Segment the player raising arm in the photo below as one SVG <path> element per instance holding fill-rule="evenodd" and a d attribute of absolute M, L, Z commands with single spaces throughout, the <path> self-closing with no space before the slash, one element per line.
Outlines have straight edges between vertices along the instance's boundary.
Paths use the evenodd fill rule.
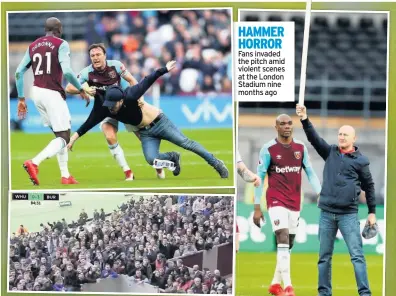
<path fill-rule="evenodd" d="M 219 174 L 223 178 L 228 178 L 228 170 L 222 161 L 217 159 L 200 144 L 186 137 L 166 116 L 161 110 L 139 99 L 151 86 L 159 77 L 176 67 L 176 61 L 172 61 L 167 63 L 166 67 L 158 69 L 153 73 L 149 75 L 136 85 L 132 87 L 128 87 L 125 91 L 119 86 L 114 86 L 107 89 L 103 106 L 96 102 L 88 119 L 72 136 L 69 145 L 71 149 L 76 140 L 105 118 L 109 116 L 116 119 L 121 122 L 133 125 L 138 127 L 142 144 L 143 152 L 148 163 L 157 169 L 166 167 L 173 171 L 174 176 L 180 175 L 180 153 L 176 152 L 160 153 L 159 148 L 162 139 L 166 140 L 178 146 L 191 151 L 197 154 L 207 161 Z"/>
<path fill-rule="evenodd" d="M 309 158 L 307 149 L 303 142 L 298 141 L 292 137 L 293 129 L 292 119 L 287 114 L 281 114 L 276 119 L 276 129 L 278 134 L 276 139 L 272 140 L 264 145 L 260 152 L 257 170 L 262 184 L 255 189 L 254 214 L 254 223 L 260 228 L 260 219 L 264 218 L 260 207 L 263 190 L 263 182 L 266 174 L 268 174 L 268 187 L 266 191 L 266 197 L 267 207 L 273 230 L 275 232 L 277 245 L 277 262 L 274 277 L 268 292 L 273 295 L 278 295 L 295 296 L 290 274 L 290 250 L 292 249 L 299 221 L 301 202 L 301 184 L 302 176 L 301 171 L 303 168 L 307 175 L 310 183 L 318 196 L 321 190 L 321 186 L 317 176 L 312 168 Z M 284 285 L 284 290 L 281 285 L 282 280 Z"/>
<path fill-rule="evenodd" d="M 295 111 L 299 117 L 308 140 L 317 152 L 325 162 L 323 173 L 323 187 L 318 205 L 320 209 L 319 224 L 319 249 L 318 272 L 318 295 L 332 295 L 332 258 L 336 236 L 339 230 L 349 250 L 351 259 L 354 269 L 358 293 L 362 295 L 372 295 L 368 279 L 366 259 L 364 255 L 362 237 L 366 231 L 361 232 L 358 211 L 359 198 L 361 191 L 365 191 L 368 210 L 368 215 L 365 229 L 371 229 L 374 236 L 377 230 L 376 220 L 376 209 L 375 186 L 370 169 L 370 161 L 356 145 L 356 131 L 352 126 L 344 125 L 338 131 L 338 144 L 330 144 L 318 134 L 308 116 L 306 107 L 298 104 Z"/>
<path fill-rule="evenodd" d="M 104 101 L 105 92 L 108 87 L 115 85 L 121 86 L 124 90 L 129 86 L 133 86 L 137 84 L 136 80 L 121 62 L 116 60 L 106 60 L 106 47 L 102 44 L 93 44 L 87 49 L 91 60 L 91 64 L 80 72 L 78 76 L 79 81 L 82 85 L 87 84 L 96 90 L 95 95 L 95 101 L 98 100 L 101 106 Z M 118 142 L 117 137 L 118 126 L 119 122 L 115 118 L 107 117 L 101 122 L 100 126 L 106 138 L 110 152 L 113 157 L 124 171 L 126 181 L 130 181 L 134 179 L 134 175 L 125 158 L 124 152 L 121 146 Z M 139 139 L 138 128 L 129 124 L 123 124 L 128 132 L 134 132 Z M 78 94 L 78 90 L 70 82 L 66 88 L 66 92 L 72 94 Z M 165 179 L 165 171 L 158 168 L 157 173 L 158 178 Z"/>
<path fill-rule="evenodd" d="M 89 87 L 83 88 L 71 68 L 70 63 L 70 50 L 68 42 L 60 38 L 63 30 L 62 25 L 59 19 L 53 17 L 46 19 L 45 28 L 46 35 L 37 39 L 30 45 L 16 71 L 15 76 L 18 95 L 18 117 L 23 120 L 28 112 L 25 100 L 24 89 L 24 74 L 31 66 L 34 74 L 34 84 L 32 90 L 32 99 L 42 118 L 44 125 L 50 127 L 55 137 L 42 151 L 31 160 L 25 161 L 23 165 L 33 185 L 39 185 L 38 174 L 38 167 L 42 161 L 57 155 L 58 162 L 61 173 L 61 184 L 76 184 L 78 183 L 70 174 L 68 170 L 68 152 L 66 146 L 70 138 L 71 119 L 66 100 L 65 92 L 62 86 L 62 76 L 64 75 L 67 80 L 75 86 L 79 93 L 85 100 L 89 100 L 87 93 L 91 95 L 94 93 Z"/>

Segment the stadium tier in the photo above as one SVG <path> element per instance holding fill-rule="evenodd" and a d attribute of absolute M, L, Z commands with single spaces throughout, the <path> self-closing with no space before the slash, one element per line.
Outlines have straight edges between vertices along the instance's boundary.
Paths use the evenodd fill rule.
<path fill-rule="evenodd" d="M 95 209 L 90 219 L 82 207 L 90 210 L 90 202 L 84 201 L 84 196 L 68 193 L 61 198 L 72 202 L 69 211 L 55 207 L 55 203 L 42 204 L 48 209 L 52 208 L 51 213 L 45 219 L 60 219 L 61 215 L 65 217 L 61 220 L 41 223 L 40 231 L 32 231 L 43 218 L 41 214 L 29 216 L 29 221 L 22 217 L 17 221 L 25 225 L 17 228 L 10 238 L 9 277 L 9 289 L 15 291 L 109 292 L 173 293 L 201 294 L 215 290 L 217 294 L 228 294 L 232 293 L 233 223 L 233 201 L 231 196 L 213 196 L 201 197 L 179 196 L 153 196 L 145 197 L 133 196 L 128 202 L 124 202 L 110 213 Z M 29 202 L 25 204 L 18 203 L 10 206 L 19 212 L 29 210 Z M 108 210 L 113 204 L 105 196 L 100 204 Z M 76 212 L 81 211 L 78 220 L 72 222 L 68 213 L 76 217 Z M 11 225 L 15 224 L 16 215 L 11 215 Z"/>
<path fill-rule="evenodd" d="M 387 14 L 381 14 L 375 15 L 371 14 L 335 13 L 324 13 L 312 12 L 308 52 L 306 93 L 305 102 L 310 111 L 326 115 L 335 114 L 341 110 L 351 116 L 384 116 L 386 108 L 387 41 Z M 241 21 L 295 21 L 295 94 L 297 99 L 299 91 L 299 81 L 301 65 L 302 47 L 304 31 L 304 14 L 296 12 L 241 12 Z M 243 103 L 239 105 L 250 110 L 241 110 L 241 112 L 259 112 L 251 108 L 260 108 L 260 112 L 271 112 L 278 108 L 293 109 L 294 103 L 280 103 L 269 106 L 262 103 Z"/>

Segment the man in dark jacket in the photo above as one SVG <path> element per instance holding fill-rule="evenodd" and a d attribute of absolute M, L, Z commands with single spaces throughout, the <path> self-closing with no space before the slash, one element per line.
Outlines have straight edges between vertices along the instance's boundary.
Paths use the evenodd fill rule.
<path fill-rule="evenodd" d="M 360 225 L 358 215 L 358 203 L 361 190 L 365 190 L 368 209 L 368 223 L 373 226 L 376 222 L 375 211 L 376 210 L 374 184 L 369 166 L 369 161 L 354 144 L 356 139 L 355 130 L 350 126 L 342 126 L 338 133 L 338 145 L 330 145 L 318 135 L 308 118 L 305 106 L 297 105 L 296 112 L 300 118 L 308 140 L 319 154 L 326 161 L 323 173 L 323 182 L 318 205 L 321 210 L 319 224 L 319 237 L 320 245 L 318 267 L 319 277 L 318 288 L 319 296 L 332 296 L 331 273 L 331 264 L 335 238 L 339 228 L 349 250 L 354 268 L 359 296 L 371 296 L 368 279 L 365 259 L 362 246 L 362 237 L 360 233 Z"/>

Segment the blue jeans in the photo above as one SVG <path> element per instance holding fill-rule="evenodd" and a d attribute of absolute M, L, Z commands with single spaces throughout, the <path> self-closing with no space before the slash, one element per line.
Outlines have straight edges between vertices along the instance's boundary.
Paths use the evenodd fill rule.
<path fill-rule="evenodd" d="M 180 147 L 193 152 L 200 156 L 213 166 L 218 160 L 200 144 L 188 138 L 167 118 L 165 114 L 163 114 L 161 119 L 152 127 L 145 130 L 140 130 L 140 136 L 143 148 L 143 152 L 147 162 L 152 165 L 155 159 L 168 160 L 172 160 L 171 153 L 160 153 L 159 150 L 161 140 L 166 140 Z"/>
<path fill-rule="evenodd" d="M 360 223 L 357 213 L 349 214 L 333 214 L 322 210 L 320 214 L 319 225 L 319 237 L 320 245 L 318 267 L 319 276 L 318 287 L 319 296 L 331 296 L 332 294 L 331 274 L 332 270 L 331 266 L 335 240 L 338 229 L 339 229 L 347 245 L 354 269 L 359 296 L 371 296 L 371 292 L 369 286 L 365 258 L 363 253 L 362 240 L 360 232 Z"/>

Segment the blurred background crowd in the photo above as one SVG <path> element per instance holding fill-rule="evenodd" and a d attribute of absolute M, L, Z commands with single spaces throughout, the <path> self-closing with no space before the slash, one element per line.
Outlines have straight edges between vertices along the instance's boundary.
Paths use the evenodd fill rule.
<path fill-rule="evenodd" d="M 20 225 L 18 229 L 10 238 L 9 261 L 9 289 L 13 291 L 84 291 L 84 284 L 96 284 L 103 280 L 127 276 L 134 285 L 150 285 L 158 288 L 160 292 L 198 294 L 232 294 L 232 275 L 221 273 L 219 269 L 209 270 L 196 264 L 190 266 L 184 262 L 189 255 L 211 250 L 223 245 L 232 245 L 233 237 L 233 198 L 229 196 L 215 196 L 195 197 L 187 196 L 144 197 L 133 198 L 117 207 L 112 213 L 105 213 L 104 209 L 96 210 L 90 215 L 82 209 L 78 220 L 68 222 L 64 219 L 40 224 L 41 231 L 29 233 L 29 225 Z"/>
<path fill-rule="evenodd" d="M 158 67 L 162 67 L 168 60 L 175 59 L 178 63 L 177 71 L 173 71 L 171 75 L 161 78 L 161 93 L 170 95 L 181 94 L 193 94 L 201 92 L 231 93 L 231 10 L 214 9 L 212 10 L 162 10 L 87 12 L 41 13 L 33 14 L 25 13 L 9 14 L 9 29 L 10 55 L 17 57 L 26 50 L 28 44 L 44 34 L 43 26 L 46 18 L 56 16 L 62 21 L 64 28 L 63 38 L 71 44 L 73 68 L 77 72 L 90 63 L 86 48 L 93 43 L 104 43 L 107 48 L 107 58 L 119 60 L 123 62 L 138 81 Z M 16 89 L 13 74 L 21 58 L 10 59 L 10 98 L 16 98 Z"/>

